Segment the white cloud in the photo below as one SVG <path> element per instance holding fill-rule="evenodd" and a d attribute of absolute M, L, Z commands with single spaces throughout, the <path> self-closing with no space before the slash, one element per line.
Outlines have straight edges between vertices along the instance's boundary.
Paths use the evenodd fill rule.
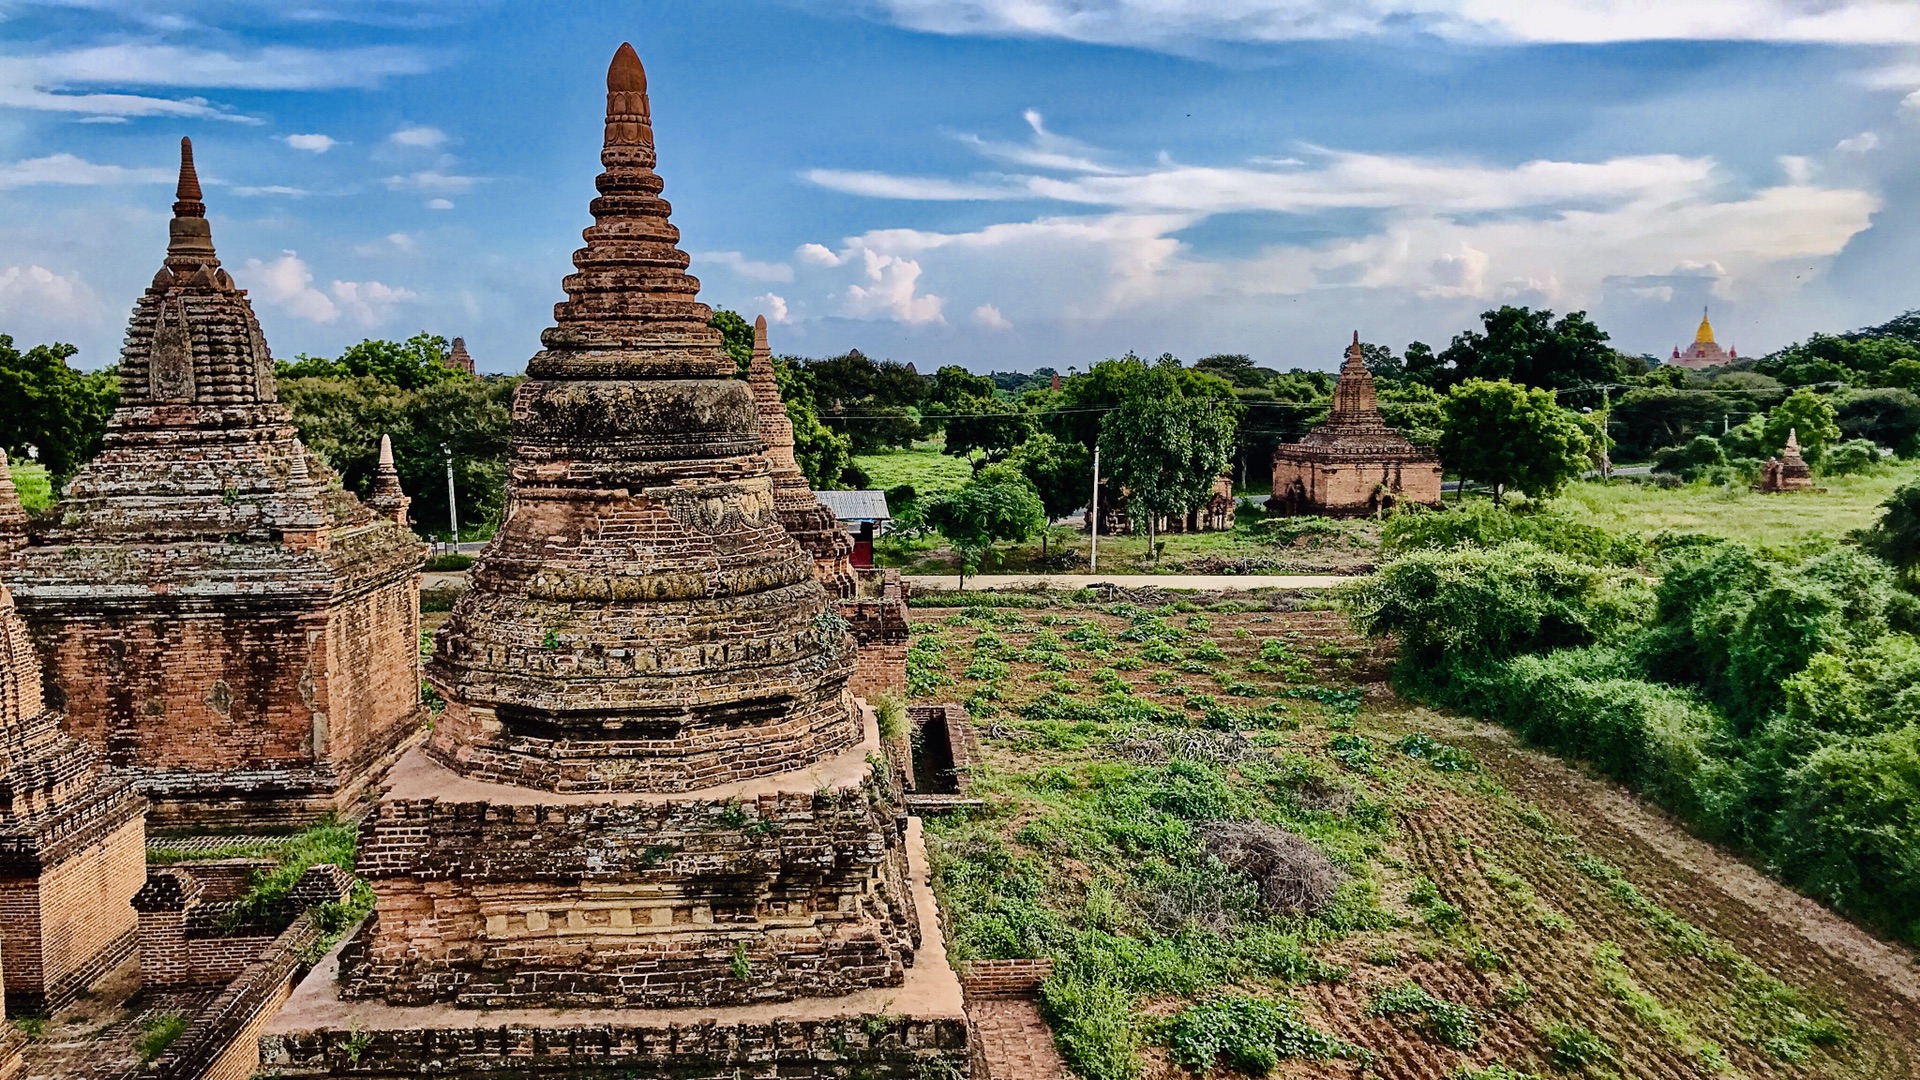
<path fill-rule="evenodd" d="M 455 205 L 452 201 L 444 198 L 435 198 L 428 200 L 425 204 L 426 208 L 437 211 L 444 211 L 454 209 Z"/>
<path fill-rule="evenodd" d="M 311 190 L 287 185 L 261 185 L 257 186 L 237 186 L 231 189 L 236 194 L 249 197 L 260 196 L 279 196 L 295 198 L 305 198 L 315 193 Z"/>
<path fill-rule="evenodd" d="M 379 46 L 327 50 L 274 45 L 249 52 L 231 52 L 138 42 L 89 47 L 41 56 L 8 58 L 29 68 L 42 86 L 95 85 L 272 90 L 307 90 L 378 86 L 390 76 L 420 74 L 430 69 L 423 53 L 405 47 Z"/>
<path fill-rule="evenodd" d="M 396 254 L 412 255 L 418 253 L 419 247 L 416 237 L 404 232 L 393 232 L 376 241 L 356 245 L 355 252 L 361 255 L 371 257 L 378 257 Z"/>
<path fill-rule="evenodd" d="M 1863 154 L 1878 148 L 1881 142 L 1880 136 L 1875 131 L 1865 131 L 1857 135 L 1841 139 L 1835 144 L 1835 150 L 1844 153 Z"/>
<path fill-rule="evenodd" d="M 1798 155 L 1785 155 L 1779 158 L 1779 162 L 1789 182 L 1798 185 L 1810 183 L 1814 173 L 1814 163 L 1809 157 Z"/>
<path fill-rule="evenodd" d="M 959 136 L 961 141 L 974 147 L 985 155 L 1031 168 L 1074 172 L 1103 173 L 1115 171 L 1097 159 L 1102 155 L 1098 150 L 1074 139 L 1051 132 L 1046 128 L 1042 114 L 1035 109 L 1027 109 L 1022 115 L 1032 132 L 1032 138 L 1026 146 L 988 140 L 969 134 Z"/>
<path fill-rule="evenodd" d="M 1920 118 L 1920 90 L 1916 90 L 1907 94 L 1900 103 L 1899 110 L 1902 114 L 1910 118 Z"/>
<path fill-rule="evenodd" d="M 258 124 L 259 120 L 197 96 L 174 98 L 124 92 L 127 87 L 294 90 L 377 86 L 390 76 L 423 72 L 429 69 L 422 54 L 408 48 L 380 47 L 326 50 L 274 46 L 243 53 L 196 49 L 150 42 L 128 42 L 36 55 L 14 52 L 0 55 L 0 107 L 69 113 L 104 119 L 159 116 L 216 119 Z M 99 93 L 77 89 L 97 85 L 116 87 L 115 92 Z"/>
<path fill-rule="evenodd" d="M 773 282 L 789 282 L 793 280 L 793 268 L 785 263 L 756 261 L 748 259 L 739 251 L 700 252 L 693 257 L 698 260 L 717 263 L 725 267 L 738 276 L 751 280 Z"/>
<path fill-rule="evenodd" d="M 945 324 L 942 296 L 917 293 L 917 284 L 923 269 L 918 261 L 882 251 L 872 246 L 856 244 L 857 252 L 862 264 L 865 284 L 848 285 L 844 294 L 843 313 L 851 317 L 862 318 L 880 316 L 911 325 Z"/>
<path fill-rule="evenodd" d="M 56 154 L 12 163 L 0 163 L 0 190 L 31 185 L 58 185 L 91 186 L 148 183 L 168 183 L 178 178 L 172 170 L 153 168 L 130 168 L 117 165 L 91 163 L 69 153 Z"/>
<path fill-rule="evenodd" d="M 62 275 L 38 265 L 0 267 L 0 314 L 12 315 L 30 313 L 43 318 L 85 316 L 97 312 L 101 306 L 98 297 L 77 274 Z"/>
<path fill-rule="evenodd" d="M 325 134 L 291 134 L 286 136 L 285 141 L 291 148 L 317 154 L 323 154 L 339 143 Z"/>
<path fill-rule="evenodd" d="M 800 246 L 797 250 L 797 256 L 803 261 L 813 265 L 831 267 L 841 265 L 842 259 L 826 246 L 816 243 L 807 243 Z"/>
<path fill-rule="evenodd" d="M 417 293 L 403 287 L 392 287 L 377 281 L 357 282 L 335 280 L 331 286 L 331 292 L 339 308 L 364 327 L 378 326 L 388 320 L 396 307 L 418 299 Z"/>
<path fill-rule="evenodd" d="M 760 314 L 764 314 L 772 324 L 785 324 L 791 322 L 788 302 L 778 294 L 767 293 L 752 297 L 750 302 Z"/>
<path fill-rule="evenodd" d="M 1920 7 L 1904 0 L 1425 0 L 866 0 L 860 5 L 908 28 L 944 34 L 1047 38 L 1179 50 L 1211 42 L 1268 43 L 1428 34 L 1451 40 L 1509 44 L 1584 43 L 1660 40 L 1742 40 L 1852 44 L 1912 44 L 1920 41 Z"/>
<path fill-rule="evenodd" d="M 387 176 L 385 183 L 390 190 L 456 194 L 468 191 L 480 181 L 478 177 L 445 173 L 435 168 L 402 175 Z"/>
<path fill-rule="evenodd" d="M 997 307 L 991 304 L 982 304 L 974 309 L 972 315 L 974 322 L 988 329 L 998 331 L 1010 330 L 1013 325 L 1005 318 Z"/>
<path fill-rule="evenodd" d="M 432 126 L 419 125 L 396 130 L 389 137 L 389 141 L 396 145 L 410 148 L 431 150 L 440 148 L 448 142 L 449 136 L 443 131 Z"/>
<path fill-rule="evenodd" d="M 263 262 L 257 258 L 249 259 L 244 268 L 244 275 L 251 292 L 273 306 L 280 308 L 298 318 L 317 323 L 331 323 L 337 319 L 339 312 L 337 305 L 324 293 L 312 286 L 313 276 L 306 263 L 290 250 L 271 262 Z"/>

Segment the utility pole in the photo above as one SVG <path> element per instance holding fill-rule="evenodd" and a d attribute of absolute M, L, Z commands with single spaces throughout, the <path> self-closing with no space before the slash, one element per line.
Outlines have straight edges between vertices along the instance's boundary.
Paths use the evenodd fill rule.
<path fill-rule="evenodd" d="M 447 486 L 451 532 L 449 554 L 458 554 L 459 530 L 452 450 L 448 444 L 443 444 L 446 462 Z"/>
<path fill-rule="evenodd" d="M 1601 413 L 1601 450 L 1602 454 L 1601 467 L 1603 481 L 1610 481 L 1612 473 L 1611 450 L 1612 441 L 1610 433 L 1610 387 L 1603 387 L 1603 405 Z"/>
<path fill-rule="evenodd" d="M 1090 506 L 1090 529 L 1091 535 L 1089 572 L 1097 572 L 1097 543 L 1100 523 L 1099 512 L 1099 446 L 1096 442 L 1093 457 L 1093 482 Z"/>

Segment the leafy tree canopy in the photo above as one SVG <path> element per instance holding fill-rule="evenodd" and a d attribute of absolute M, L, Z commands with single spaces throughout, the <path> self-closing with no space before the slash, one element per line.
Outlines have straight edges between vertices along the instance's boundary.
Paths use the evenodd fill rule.
<path fill-rule="evenodd" d="M 1045 511 L 1039 494 L 1031 482 L 1017 470 L 1004 463 L 983 468 L 961 488 L 929 498 L 923 508 L 924 521 L 947 538 L 961 554 L 963 584 L 965 574 L 976 572 L 994 543 L 1026 540 L 1045 526 Z"/>
<path fill-rule="evenodd" d="M 446 366 L 449 347 L 447 339 L 423 331 L 401 343 L 380 339 L 368 339 L 347 347 L 336 359 L 300 354 L 293 361 L 276 363 L 276 379 L 309 378 L 349 378 L 370 377 L 389 386 L 410 390 L 451 380 L 470 378 L 465 373 Z"/>
<path fill-rule="evenodd" d="M 715 309 L 709 321 L 710 326 L 721 331 L 725 349 L 736 363 L 738 375 L 742 378 L 746 376 L 751 358 L 755 336 L 754 327 L 736 312 L 726 309 Z"/>
<path fill-rule="evenodd" d="M 852 439 L 847 434 L 833 431 L 820 421 L 810 371 L 791 358 L 773 357 L 773 365 L 776 383 L 794 432 L 796 459 L 810 486 L 816 490 L 828 490 L 843 487 L 842 477 L 852 465 Z"/>
<path fill-rule="evenodd" d="M 1563 389 L 1612 382 L 1619 376 L 1614 351 L 1607 343 L 1610 337 L 1578 310 L 1554 320 L 1553 311 L 1506 305 L 1481 315 L 1485 333 L 1469 330 L 1456 335 L 1438 359 L 1446 366 L 1442 376 L 1448 383 L 1470 379 L 1505 380 L 1532 387 Z"/>
<path fill-rule="evenodd" d="M 1242 408 L 1225 379 L 1181 367 L 1170 355 L 1150 366 L 1136 362 L 1124 372 L 1120 405 L 1100 420 L 1100 442 L 1113 483 L 1126 492 L 1129 517 L 1147 526 L 1151 551 L 1155 518 L 1180 514 L 1208 499 L 1214 479 L 1228 468 Z"/>
<path fill-rule="evenodd" d="M 1592 440 L 1578 419 L 1560 407 L 1553 392 L 1528 388 L 1509 381 L 1467 380 L 1448 391 L 1440 447 L 1443 462 L 1460 477 L 1491 486 L 1498 502 L 1510 486 L 1522 489 L 1533 499 L 1551 498 L 1588 466 Z"/>
<path fill-rule="evenodd" d="M 22 353 L 9 335 L 0 336 L 0 408 L 0 447 L 17 460 L 27 459 L 30 447 L 58 485 L 96 453 L 119 394 L 117 367 L 97 372 L 82 372 L 68 365 L 67 360 L 77 352 L 74 346 L 62 343 L 35 345 Z"/>
<path fill-rule="evenodd" d="M 936 373 L 928 395 L 925 414 L 929 422 L 945 427 L 945 454 L 970 458 L 978 452 L 986 463 L 1001 459 L 1034 433 L 1034 419 L 1024 405 L 1001 396 L 992 380 L 957 366 L 945 366 Z"/>
<path fill-rule="evenodd" d="M 1823 459 L 1828 449 L 1840 436 L 1834 404 L 1827 396 L 1800 388 L 1767 413 L 1763 431 L 1764 448 L 1775 454 L 1783 449 L 1790 432 L 1796 433 L 1807 462 L 1817 463 Z"/>

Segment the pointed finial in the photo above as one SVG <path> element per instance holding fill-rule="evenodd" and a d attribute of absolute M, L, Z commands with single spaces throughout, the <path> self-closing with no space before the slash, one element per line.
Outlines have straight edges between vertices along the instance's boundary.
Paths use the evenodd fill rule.
<path fill-rule="evenodd" d="M 1797 437 L 1797 428 L 1790 427 L 1789 434 L 1786 443 L 1786 449 L 1790 452 L 1797 452 L 1801 449 Z"/>
<path fill-rule="evenodd" d="M 604 145 L 607 150 L 616 147 L 644 147 L 650 150 L 653 142 L 645 71 L 637 54 L 630 43 L 623 43 L 614 55 L 607 73 L 608 93 Z M 650 167 L 652 163 L 649 159 L 645 164 Z"/>
<path fill-rule="evenodd" d="M 181 139 L 181 159 L 176 201 L 173 205 L 173 217 L 169 223 L 169 245 L 165 265 L 177 275 L 220 265 L 212 241 L 202 191 L 194 161 L 190 138 Z"/>
<path fill-rule="evenodd" d="M 203 196 L 194 161 L 192 145 L 189 137 L 181 137 L 181 157 L 176 197 L 181 202 L 199 203 Z"/>
<path fill-rule="evenodd" d="M 1360 342 L 1357 330 L 1354 330 L 1352 338 L 1352 346 L 1355 347 L 1359 346 Z"/>
<path fill-rule="evenodd" d="M 755 320 L 754 327 L 755 334 L 753 347 L 755 352 L 765 352 L 769 350 L 768 339 L 768 324 L 764 315 L 758 315 Z"/>
<path fill-rule="evenodd" d="M 382 470 L 393 470 L 395 465 L 390 435 L 383 433 L 381 437 L 377 467 Z"/>

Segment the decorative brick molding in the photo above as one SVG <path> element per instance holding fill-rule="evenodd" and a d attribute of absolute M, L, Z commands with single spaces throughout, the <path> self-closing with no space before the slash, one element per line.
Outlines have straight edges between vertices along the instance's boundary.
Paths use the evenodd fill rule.
<path fill-rule="evenodd" d="M 1051 958 L 968 961 L 962 965 L 960 975 L 962 986 L 968 1000 L 1028 998 L 1036 997 L 1041 986 L 1053 973 L 1054 963 Z"/>
<path fill-rule="evenodd" d="M 289 996 L 295 983 L 310 965 L 315 946 L 323 937 L 309 915 L 301 914 L 238 972 L 218 998 L 191 1018 L 185 1031 L 162 1054 L 137 1072 L 137 1080 L 247 1080 L 260 1069 L 260 1032 Z"/>
<path fill-rule="evenodd" d="M 857 587 L 853 596 L 836 601 L 836 610 L 847 620 L 856 640 L 855 670 L 850 684 L 856 696 L 872 701 L 885 697 L 907 699 L 906 656 L 909 641 L 908 600 L 910 589 L 897 569 L 855 568 Z"/>

